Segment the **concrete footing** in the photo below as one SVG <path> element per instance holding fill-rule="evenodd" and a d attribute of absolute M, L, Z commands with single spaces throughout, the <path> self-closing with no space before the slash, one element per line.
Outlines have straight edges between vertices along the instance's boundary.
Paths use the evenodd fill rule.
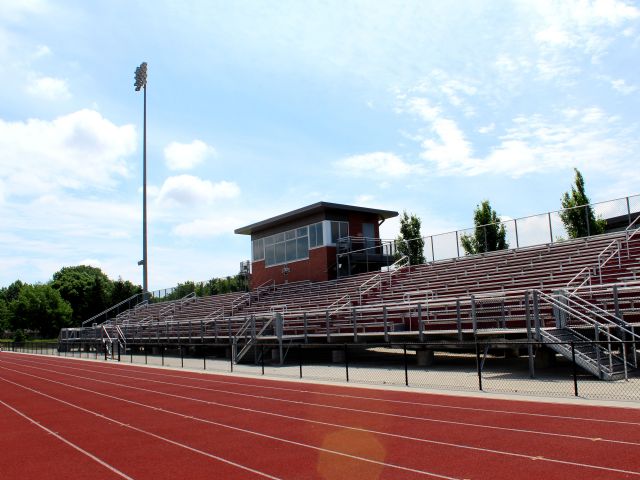
<path fill-rule="evenodd" d="M 434 350 L 421 349 L 416 351 L 416 362 L 418 366 L 429 366 L 433 365 L 434 361 Z"/>
<path fill-rule="evenodd" d="M 554 365 L 556 361 L 556 356 L 555 352 L 547 348 L 541 348 L 536 351 L 535 358 L 535 368 L 546 368 L 550 367 Z"/>
<path fill-rule="evenodd" d="M 345 354 L 344 350 L 332 350 L 331 355 L 331 359 L 333 363 L 344 363 L 345 361 Z"/>

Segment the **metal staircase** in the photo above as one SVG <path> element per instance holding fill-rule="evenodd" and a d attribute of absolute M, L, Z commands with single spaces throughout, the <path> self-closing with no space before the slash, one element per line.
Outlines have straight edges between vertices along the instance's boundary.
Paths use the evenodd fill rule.
<path fill-rule="evenodd" d="M 621 320 L 610 318 L 612 315 L 573 293 L 569 294 L 565 291 L 560 291 L 551 295 L 540 291 L 533 291 L 533 302 L 536 338 L 549 348 L 573 362 L 600 379 L 609 380 L 627 379 L 629 370 L 637 368 L 636 339 L 640 340 L 637 334 L 625 326 Z M 556 328 L 541 328 L 541 311 L 544 307 L 552 312 Z M 623 332 L 633 338 L 632 352 L 627 352 L 627 345 L 618 335 Z"/>

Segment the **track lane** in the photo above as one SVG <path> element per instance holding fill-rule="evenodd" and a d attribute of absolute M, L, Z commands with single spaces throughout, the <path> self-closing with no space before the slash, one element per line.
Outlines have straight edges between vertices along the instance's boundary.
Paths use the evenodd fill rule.
<path fill-rule="evenodd" d="M 530 460 L 533 458 L 538 460 L 537 463 L 544 463 L 548 460 L 543 460 L 542 458 L 538 458 L 538 456 L 535 456 L 529 455 L 526 457 Z M 402 446 L 401 450 L 406 453 L 408 451 L 406 446 Z M 487 462 L 487 455 L 485 455 L 485 458 L 481 460 L 486 464 Z M 295 426 L 291 424 L 291 429 L 295 428 Z M 493 478 L 497 478 L 494 476 L 490 477 Z M 527 468 L 531 469 L 531 467 L 527 467 Z M 535 471 L 538 468 L 534 468 Z M 567 478 L 565 474 L 564 478 Z M 621 478 L 619 477 L 613 477 L 616 478 Z M 172 407 L 173 409 L 173 403 L 172 405 L 171 403 Z M 417 452 L 418 454 L 421 452 Z"/>
<path fill-rule="evenodd" d="M 71 402 L 51 396 L 39 389 L 40 385 L 23 385 L 19 377 L 12 380 L 11 375 L 0 372 L 0 401 L 9 404 L 19 404 L 22 413 L 98 458 L 105 463 L 133 478 L 176 478 L 185 475 L 194 479 L 210 479 L 212 469 L 220 473 L 225 478 L 253 479 L 260 478 L 279 478 L 267 476 L 228 464 L 210 455 L 206 456 L 194 449 L 186 448 L 159 435 L 153 435 L 127 424 L 90 410 L 79 408 Z M 40 478 L 49 472 L 44 470 L 30 478 Z M 93 478 L 93 474 L 89 474 L 80 478 Z M 15 446 L 8 446 L 8 451 L 15 450 Z M 17 445 L 23 447 L 31 442 Z M 66 474 L 62 474 L 59 478 L 66 478 Z"/>
<path fill-rule="evenodd" d="M 377 401 L 370 402 L 362 398 L 338 398 L 322 395 L 309 396 L 306 392 L 293 392 L 275 393 L 271 390 L 261 393 L 246 388 L 236 389 L 231 386 L 219 386 L 217 382 L 212 383 L 205 380 L 179 377 L 172 375 L 148 375 L 149 371 L 132 370 L 126 364 L 119 368 L 99 369 L 102 374 L 124 379 L 135 379 L 151 384 L 188 388 L 194 391 L 203 391 L 218 395 L 230 395 L 237 399 L 243 397 L 254 402 L 258 401 L 262 403 L 279 402 L 286 404 L 300 404 L 333 410 L 337 415 L 341 412 L 362 413 L 390 418 L 388 420 L 405 419 L 416 421 L 438 423 L 455 427 L 471 427 L 484 428 L 498 432 L 502 430 L 509 432 L 520 431 L 525 434 L 555 436 L 569 438 L 580 437 L 596 442 L 629 444 L 640 443 L 640 422 L 619 422 L 614 429 L 610 422 L 592 421 L 583 418 L 573 419 L 554 415 L 534 417 L 523 415 L 512 415 L 496 412 L 436 408 L 418 403 L 387 404 Z M 33 365 L 50 365 L 57 368 L 64 368 L 70 371 L 91 373 L 96 371 L 93 364 L 43 362 L 38 359 Z M 618 414 L 626 415 L 628 411 L 622 408 Z"/>
<path fill-rule="evenodd" d="M 65 478 L 70 480 L 91 478 L 96 480 L 129 479 L 127 475 L 104 462 L 59 434 L 38 423 L 21 410 L 23 402 L 13 405 L 0 399 L 0 453 L 0 470 L 3 478 Z M 15 448 L 28 445 L 30 448 Z"/>
<path fill-rule="evenodd" d="M 334 469 L 339 465 L 340 475 L 356 479 L 383 478 L 439 478 L 449 480 L 458 480 L 458 477 L 434 474 L 401 465 L 393 465 L 383 460 L 385 455 L 369 458 L 360 455 L 371 453 L 366 444 L 364 450 L 351 444 L 345 451 L 333 450 L 341 445 L 315 446 L 251 430 L 164 409 L 158 406 L 129 400 L 123 401 L 119 397 L 92 389 L 78 387 L 22 372 L 7 372 L 7 368 L 0 366 L 3 378 L 15 375 L 15 380 L 29 388 L 37 388 L 44 393 L 70 403 L 76 403 L 79 408 L 90 408 L 131 428 L 143 428 L 147 431 L 164 432 L 178 442 L 201 448 L 218 439 L 217 448 L 232 450 L 224 452 L 228 459 L 235 452 L 238 462 L 253 468 L 261 467 L 285 478 L 326 478 L 320 475 L 323 469 Z M 139 394 L 149 402 L 154 394 L 143 392 Z M 122 387 L 113 388 L 113 393 L 122 394 Z M 121 401 L 126 405 L 113 406 Z M 95 396 L 101 396 L 102 400 L 96 400 Z M 77 391 L 82 391 L 85 395 L 79 395 Z M 233 432 L 241 438 L 234 438 Z"/>

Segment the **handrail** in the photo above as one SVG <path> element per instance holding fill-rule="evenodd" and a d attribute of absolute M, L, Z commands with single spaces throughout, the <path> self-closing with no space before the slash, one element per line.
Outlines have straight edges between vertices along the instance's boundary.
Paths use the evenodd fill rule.
<path fill-rule="evenodd" d="M 361 306 L 362 302 L 363 295 L 372 289 L 376 287 L 381 287 L 381 274 L 376 274 L 368 279 L 364 282 L 358 287 L 359 303 Z M 373 283 L 363 290 L 363 287 L 372 281 Z"/>
<path fill-rule="evenodd" d="M 235 312 L 236 308 L 238 308 L 251 301 L 251 292 L 247 292 L 240 296 L 231 303 L 231 314 L 233 315 Z"/>
<path fill-rule="evenodd" d="M 567 283 L 566 288 L 569 289 L 572 283 L 582 275 L 583 275 L 586 270 L 587 274 L 585 278 L 582 282 L 582 283 L 573 289 L 572 293 L 576 291 L 578 289 L 584 286 L 587 281 L 589 281 L 590 283 L 591 277 L 591 267 L 589 266 L 585 266 Z"/>
<path fill-rule="evenodd" d="M 270 313 L 276 313 L 276 311 L 280 313 L 286 313 L 288 308 L 287 304 L 278 304 L 274 305 L 271 305 L 269 309 Z"/>
<path fill-rule="evenodd" d="M 147 308 L 149 305 L 149 304 L 148 300 L 143 300 L 143 301 L 139 303 L 134 307 L 134 312 L 143 308 Z"/>
<path fill-rule="evenodd" d="M 335 313 L 342 309 L 347 305 L 351 306 L 351 299 L 350 294 L 347 293 L 335 301 L 330 305 L 326 308 L 330 315 Z M 332 308 L 337 305 L 340 305 L 335 308 Z M 342 304 L 339 303 L 345 300 Z"/>
<path fill-rule="evenodd" d="M 102 316 L 107 314 L 111 311 L 117 308 L 143 294 L 139 293 L 138 293 L 126 299 L 99 313 L 82 322 L 82 326 Z"/>
<path fill-rule="evenodd" d="M 404 255 L 388 267 L 387 266 L 387 270 L 390 274 L 390 276 L 396 273 L 408 264 L 409 264 L 409 257 L 405 255 Z"/>

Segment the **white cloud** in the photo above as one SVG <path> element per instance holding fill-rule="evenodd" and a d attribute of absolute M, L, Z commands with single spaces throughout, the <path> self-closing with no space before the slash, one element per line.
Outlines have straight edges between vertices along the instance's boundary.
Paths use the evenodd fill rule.
<path fill-rule="evenodd" d="M 168 177 L 164 182 L 158 193 L 158 202 L 162 204 L 177 204 L 193 206 L 197 206 L 203 204 L 210 204 L 216 200 L 221 199 L 228 199 L 237 197 L 240 193 L 240 188 L 233 182 L 224 181 L 213 183 L 208 180 L 203 180 L 198 177 L 189 175 L 180 175 L 178 176 Z"/>
<path fill-rule="evenodd" d="M 613 89 L 624 95 L 628 95 L 636 91 L 639 88 L 636 86 L 627 84 L 624 79 L 611 79 L 610 82 Z"/>
<path fill-rule="evenodd" d="M 71 97 L 66 80 L 52 77 L 42 76 L 32 76 L 29 81 L 26 87 L 26 91 L 31 95 L 42 99 L 54 101 L 66 100 Z"/>
<path fill-rule="evenodd" d="M 136 150 L 136 132 L 133 125 L 117 126 L 93 110 L 81 110 L 50 120 L 32 119 L 25 121 L 10 122 L 0 119 L 0 180 L 4 180 L 6 189 L 5 195 L 33 196 L 61 189 L 85 190 L 112 187 L 118 177 L 125 177 L 129 174 L 126 158 Z"/>
<path fill-rule="evenodd" d="M 495 128 L 495 123 L 493 122 L 489 124 L 481 127 L 480 127 L 477 129 L 478 133 L 485 134 L 493 132 Z"/>
<path fill-rule="evenodd" d="M 178 237 L 203 238 L 229 234 L 233 234 L 234 229 L 238 227 L 238 219 L 234 217 L 214 217 L 212 218 L 198 219 L 188 222 L 182 223 L 174 227 L 172 231 Z"/>
<path fill-rule="evenodd" d="M 365 154 L 354 155 L 335 162 L 334 165 L 339 171 L 358 176 L 378 176 L 403 177 L 417 171 L 420 167 L 407 163 L 398 156 L 389 152 L 373 152 Z"/>
<path fill-rule="evenodd" d="M 357 205 L 361 205 L 368 204 L 375 200 L 375 196 L 368 194 L 362 194 L 357 196 L 356 196 L 355 200 Z"/>
<path fill-rule="evenodd" d="M 548 28 L 539 32 L 535 36 L 535 40 L 539 43 L 543 44 L 547 44 L 555 46 L 572 46 L 574 42 L 569 33 L 554 26 Z"/>
<path fill-rule="evenodd" d="M 193 168 L 201 163 L 207 158 L 216 155 L 216 151 L 213 147 L 208 145 L 204 142 L 197 139 L 190 143 L 184 143 L 172 142 L 164 148 L 164 152 L 166 165 L 171 170 L 188 170 Z"/>

